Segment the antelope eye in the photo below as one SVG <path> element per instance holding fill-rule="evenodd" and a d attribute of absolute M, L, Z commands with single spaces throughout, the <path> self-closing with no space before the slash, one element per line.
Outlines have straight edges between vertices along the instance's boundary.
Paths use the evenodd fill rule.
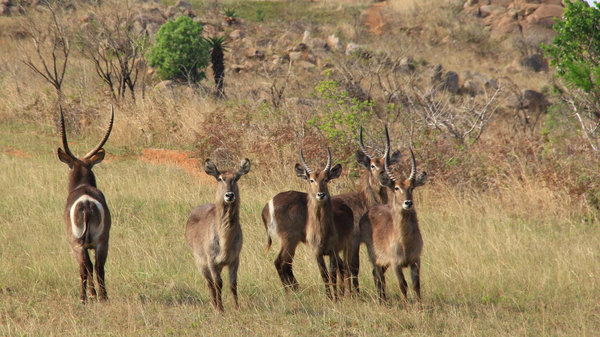
<path fill-rule="evenodd" d="M 314 183 L 316 181 L 314 179 L 310 179 L 310 183 Z"/>
<path fill-rule="evenodd" d="M 371 169 L 375 169 L 377 167 L 373 164 L 371 164 Z"/>
<path fill-rule="evenodd" d="M 222 177 L 218 177 L 217 179 L 219 182 L 223 182 L 223 181 Z"/>
<path fill-rule="evenodd" d="M 396 186 L 395 189 L 397 191 L 401 190 L 400 189 L 400 187 Z"/>

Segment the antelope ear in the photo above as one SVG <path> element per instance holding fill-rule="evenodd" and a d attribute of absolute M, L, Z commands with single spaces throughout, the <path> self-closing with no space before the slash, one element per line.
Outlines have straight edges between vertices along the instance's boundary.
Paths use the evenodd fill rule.
<path fill-rule="evenodd" d="M 216 166 L 210 159 L 206 159 L 205 162 L 204 168 L 206 173 L 218 179 L 220 175 L 220 173 Z"/>
<path fill-rule="evenodd" d="M 104 158 L 106 153 L 104 149 L 100 149 L 93 155 L 89 158 L 89 161 L 94 165 L 102 162 Z"/>
<path fill-rule="evenodd" d="M 362 151 L 358 150 L 356 152 L 356 159 L 358 163 L 362 166 L 367 169 L 370 169 L 370 158 L 365 155 Z"/>
<path fill-rule="evenodd" d="M 414 184 L 414 188 L 415 187 L 423 186 L 426 182 L 427 180 L 427 176 L 426 172 L 421 172 L 415 180 Z"/>
<path fill-rule="evenodd" d="M 295 167 L 295 172 L 297 176 L 307 181 L 309 180 L 309 177 L 307 173 L 303 166 L 299 164 L 296 164 Z"/>
<path fill-rule="evenodd" d="M 74 164 L 74 159 L 70 156 L 65 153 L 61 148 L 58 148 L 57 153 L 59 160 L 64 163 L 68 165 L 70 169 L 72 169 Z"/>
<path fill-rule="evenodd" d="M 389 166 L 396 164 L 400 161 L 401 158 L 401 154 L 399 150 L 395 150 L 397 151 L 393 152 L 389 159 Z"/>
<path fill-rule="evenodd" d="M 341 174 L 342 172 L 342 168 L 341 164 L 337 164 L 329 171 L 328 178 L 330 180 L 338 178 Z"/>
<path fill-rule="evenodd" d="M 246 159 L 243 159 L 238 170 L 237 175 L 238 178 L 246 174 L 250 171 L 250 163 L 249 159 L 245 158 Z"/>

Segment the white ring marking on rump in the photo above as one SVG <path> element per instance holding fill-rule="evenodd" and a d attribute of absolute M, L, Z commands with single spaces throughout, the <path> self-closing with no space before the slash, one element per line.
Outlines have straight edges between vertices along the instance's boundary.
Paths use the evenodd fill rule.
<path fill-rule="evenodd" d="M 105 216 L 103 207 L 101 203 L 95 199 L 88 195 L 83 195 L 75 201 L 71 207 L 70 211 L 70 215 L 72 232 L 76 238 L 81 238 L 85 230 L 85 226 L 88 224 L 82 224 L 81 228 L 75 221 L 75 213 L 76 207 L 80 202 L 89 201 L 95 204 L 98 209 L 99 209 L 100 213 L 100 224 L 99 229 L 97 233 L 91 233 L 93 234 L 97 234 L 92 236 L 95 241 L 95 236 L 100 233 L 101 233 L 104 225 L 104 216 Z"/>

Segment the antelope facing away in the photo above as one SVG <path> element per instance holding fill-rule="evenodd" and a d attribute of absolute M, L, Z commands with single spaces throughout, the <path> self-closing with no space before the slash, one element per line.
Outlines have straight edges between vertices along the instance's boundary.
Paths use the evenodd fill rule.
<path fill-rule="evenodd" d="M 423 243 L 418 224 L 417 215 L 412 198 L 413 189 L 426 184 L 427 175 L 424 171 L 417 176 L 416 163 L 412 149 L 410 149 L 412 166 L 409 178 L 405 180 L 400 180 L 393 175 L 389 167 L 389 136 L 386 128 L 386 135 L 387 143 L 385 155 L 384 166 L 387 176 L 381 176 L 381 183 L 391 189 L 393 193 L 392 205 L 376 205 L 370 208 L 361 218 L 359 222 L 360 230 L 360 235 L 355 238 L 353 257 L 358 255 L 357 251 L 360 247 L 360 243 L 366 243 L 369 257 L 372 263 L 374 280 L 378 290 L 380 299 L 385 301 L 385 271 L 392 266 L 398 279 L 399 285 L 405 301 L 407 300 L 407 283 L 402 272 L 403 268 L 410 267 L 413 286 L 419 301 L 420 299 L 420 259 Z"/>
<path fill-rule="evenodd" d="M 343 263 L 339 256 L 339 251 L 344 251 L 345 261 L 349 261 L 350 255 L 354 222 L 352 211 L 347 205 L 334 209 L 328 187 L 328 182 L 339 177 L 342 172 L 342 166 L 338 164 L 331 168 L 331 154 L 328 147 L 328 157 L 326 167 L 321 171 L 313 171 L 306 163 L 301 149 L 300 158 L 302 163 L 295 166 L 296 175 L 309 183 L 308 192 L 306 234 L 306 241 L 317 261 L 320 274 L 325 284 L 327 297 L 334 300 L 337 296 L 337 277 L 340 276 L 341 284 L 348 279 L 348 266 Z M 330 257 L 330 269 L 328 272 L 324 259 L 325 254 Z M 335 226 L 337 222 L 346 226 Z M 333 295 L 330 290 L 330 286 L 333 287 Z"/>
<path fill-rule="evenodd" d="M 239 308 L 237 292 L 237 276 L 243 239 L 239 217 L 240 197 L 237 183 L 239 179 L 250 171 L 250 160 L 243 159 L 237 172 L 227 171 L 221 172 L 211 160 L 207 159 L 204 164 L 205 172 L 217 180 L 216 198 L 214 204 L 206 204 L 198 206 L 191 211 L 187 222 L 185 234 L 186 241 L 191 248 L 198 268 L 207 281 L 212 303 L 218 311 L 223 311 L 222 294 L 222 285 L 221 270 L 228 265 L 230 289 L 233 295 L 235 309 Z"/>
<path fill-rule="evenodd" d="M 96 186 L 96 180 L 91 168 L 103 160 L 105 156 L 105 151 L 102 147 L 106 143 L 112 128 L 114 117 L 114 111 L 111 106 L 111 115 L 107 131 L 99 144 L 82 158 L 78 158 L 70 151 L 67 139 L 63 111 L 60 107 L 60 127 L 63 149 L 59 148 L 57 152 L 59 160 L 69 166 L 70 170 L 68 181 L 68 195 L 63 217 L 67 233 L 67 237 L 80 270 L 81 286 L 80 298 L 81 302 L 86 303 L 87 285 L 89 280 L 91 298 L 96 296 L 96 290 L 93 280 L 93 273 L 94 267 L 90 259 L 88 250 L 95 250 L 95 267 L 100 300 L 107 300 L 104 266 L 107 258 L 109 245 L 109 233 L 111 225 L 111 216 L 104 195 Z"/>
<path fill-rule="evenodd" d="M 306 243 L 306 232 L 308 193 L 293 191 L 286 191 L 276 195 L 265 205 L 262 211 L 262 218 L 268 237 L 267 246 L 265 252 L 269 250 L 272 243 L 272 236 L 278 237 L 281 245 L 278 255 L 274 262 L 277 271 L 283 285 L 294 290 L 298 290 L 298 283 L 293 273 L 292 264 L 296 249 L 300 242 Z M 387 188 L 379 183 L 379 177 L 386 174 L 384 168 L 384 158 L 378 158 L 368 152 L 363 143 L 362 127 L 359 134 L 359 142 L 360 148 L 356 153 L 356 161 L 366 169 L 363 173 L 358 191 L 334 196 L 330 199 L 335 213 L 343 213 L 340 209 L 349 206 L 353 213 L 355 231 L 357 231 L 358 221 L 362 215 L 372 206 L 376 204 L 384 204 L 388 202 Z M 354 286 L 358 291 L 358 257 L 352 259 L 356 265 L 350 266 Z M 344 222 L 335 222 L 336 229 L 340 234 L 348 231 L 348 224 Z M 390 166 L 400 161 L 400 151 L 395 151 L 390 158 Z"/>

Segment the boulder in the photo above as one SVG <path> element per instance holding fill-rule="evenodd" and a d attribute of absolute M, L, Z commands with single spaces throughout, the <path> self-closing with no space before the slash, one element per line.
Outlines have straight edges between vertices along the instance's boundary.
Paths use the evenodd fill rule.
<path fill-rule="evenodd" d="M 481 18 L 485 18 L 491 15 L 496 15 L 501 13 L 505 11 L 506 7 L 499 6 L 493 5 L 487 5 L 485 6 L 481 6 L 479 9 L 479 15 Z"/>
<path fill-rule="evenodd" d="M 528 111 L 545 113 L 551 104 L 547 98 L 544 94 L 534 90 L 524 90 L 523 95 L 523 108 L 530 110 Z"/>
<path fill-rule="evenodd" d="M 175 5 L 175 7 L 176 7 L 188 10 L 192 10 L 192 6 L 188 1 L 182 0 L 178 0 Z"/>
<path fill-rule="evenodd" d="M 537 8 L 534 12 L 525 19 L 527 23 L 540 25 L 547 28 L 552 28 L 555 22 L 555 18 L 562 19 L 564 9 L 561 5 L 543 4 Z"/>
<path fill-rule="evenodd" d="M 519 58 L 519 65 L 524 68 L 536 72 L 546 71 L 549 69 L 548 64 L 544 58 L 539 54 L 533 54 L 531 55 L 526 55 Z"/>
<path fill-rule="evenodd" d="M 296 38 L 296 35 L 291 32 L 287 31 L 280 36 L 276 43 L 276 45 L 280 48 L 286 48 L 286 47 L 291 45 Z"/>
<path fill-rule="evenodd" d="M 442 72 L 443 68 L 441 64 L 438 64 L 434 66 L 433 71 L 433 75 L 431 79 L 431 83 L 433 84 L 440 83 L 442 80 Z"/>
<path fill-rule="evenodd" d="M 290 60 L 295 61 L 301 60 L 303 57 L 303 53 L 299 51 L 293 51 L 288 53 Z"/>
<path fill-rule="evenodd" d="M 468 95 L 472 97 L 483 94 L 485 92 L 484 91 L 481 85 L 475 81 L 469 80 L 464 83 L 462 89 L 461 87 L 461 92 Z"/>
<path fill-rule="evenodd" d="M 342 49 L 342 46 L 339 39 L 335 35 L 331 35 L 327 37 L 327 43 L 328 47 L 332 50 L 337 51 Z"/>
<path fill-rule="evenodd" d="M 454 71 L 449 71 L 444 74 L 444 75 L 442 79 L 442 84 L 441 89 L 449 92 L 453 94 L 457 94 L 458 93 L 460 88 L 459 83 L 459 75 Z"/>
<path fill-rule="evenodd" d="M 245 37 L 245 33 L 242 31 L 238 29 L 234 30 L 229 34 L 229 37 L 233 40 L 239 40 Z"/>
<path fill-rule="evenodd" d="M 299 62 L 295 62 L 296 65 L 306 70 L 308 70 L 316 68 L 315 64 L 312 63 L 307 61 L 301 60 L 297 61 Z"/>
<path fill-rule="evenodd" d="M 513 2 L 512 0 L 489 0 L 489 5 L 496 6 L 498 6 L 506 8 L 510 6 Z"/>
<path fill-rule="evenodd" d="M 320 48 L 324 49 L 327 48 L 328 45 L 326 41 L 320 38 L 313 38 L 310 45 L 312 49 Z"/>
<path fill-rule="evenodd" d="M 158 83 L 154 88 L 158 91 L 164 92 L 166 91 L 170 91 L 174 89 L 174 86 L 173 81 L 169 80 L 165 80 Z"/>
<path fill-rule="evenodd" d="M 250 59 L 260 59 L 260 60 L 264 59 L 265 55 L 262 51 L 255 48 L 249 48 L 246 52 L 246 57 Z"/>
<path fill-rule="evenodd" d="M 405 74 L 413 74 L 416 69 L 414 65 L 414 60 L 410 57 L 405 57 L 400 60 L 398 65 L 394 70 L 397 72 Z"/>
<path fill-rule="evenodd" d="M 524 90 L 521 95 L 513 95 L 508 98 L 504 104 L 508 107 L 518 109 L 526 109 L 531 112 L 536 112 L 545 113 L 551 104 L 548 100 L 544 94 L 534 90 Z"/>
<path fill-rule="evenodd" d="M 493 39 L 502 39 L 509 35 L 516 34 L 520 34 L 521 30 L 521 25 L 520 27 L 519 22 L 514 16 L 506 15 L 502 15 L 496 20 L 492 22 L 490 26 L 491 30 L 490 37 Z"/>
<path fill-rule="evenodd" d="M 345 54 L 348 55 L 348 56 L 360 51 L 360 47 L 358 44 L 354 43 L 348 43 L 345 49 Z"/>

